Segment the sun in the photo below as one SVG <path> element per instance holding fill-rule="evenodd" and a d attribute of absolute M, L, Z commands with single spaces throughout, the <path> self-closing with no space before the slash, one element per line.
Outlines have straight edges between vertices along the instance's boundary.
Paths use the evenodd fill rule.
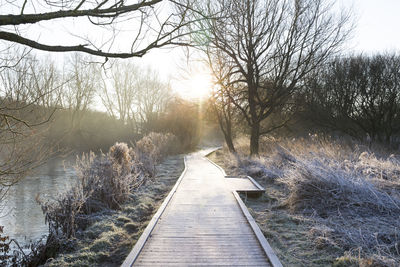
<path fill-rule="evenodd" d="M 211 91 L 213 86 L 212 79 L 211 75 L 206 73 L 199 73 L 192 76 L 186 79 L 177 82 L 175 88 L 178 94 L 182 97 L 188 99 L 194 100 L 207 98 Z"/>

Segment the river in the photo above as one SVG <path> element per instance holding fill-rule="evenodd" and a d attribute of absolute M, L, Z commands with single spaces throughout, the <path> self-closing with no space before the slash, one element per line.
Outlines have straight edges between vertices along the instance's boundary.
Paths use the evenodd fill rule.
<path fill-rule="evenodd" d="M 26 177 L 10 189 L 3 204 L 0 216 L 0 225 L 4 225 L 4 233 L 12 239 L 16 239 L 21 245 L 26 244 L 30 241 L 37 240 L 48 233 L 48 227 L 45 223 L 45 219 L 41 209 L 35 200 L 36 195 L 39 194 L 44 197 L 49 198 L 53 197 L 69 188 L 76 180 L 75 171 L 73 167 L 74 160 L 73 157 L 64 159 L 54 159 L 49 161 L 45 164 L 37 169 L 34 173 Z"/>

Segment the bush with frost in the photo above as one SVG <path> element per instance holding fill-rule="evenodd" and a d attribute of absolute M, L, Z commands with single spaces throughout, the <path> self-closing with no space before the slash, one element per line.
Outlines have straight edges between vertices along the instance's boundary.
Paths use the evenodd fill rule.
<path fill-rule="evenodd" d="M 77 183 L 64 193 L 59 195 L 54 200 L 44 199 L 38 196 L 37 200 L 41 206 L 50 229 L 50 233 L 59 236 L 66 238 L 74 237 L 78 229 L 84 229 L 90 222 L 90 215 L 94 213 L 104 211 L 108 209 L 120 209 L 122 204 L 133 195 L 135 190 L 147 180 L 155 175 L 156 165 L 158 163 L 172 151 L 172 146 L 176 145 L 174 136 L 161 134 L 152 133 L 137 142 L 135 148 L 130 148 L 124 143 L 117 143 L 110 148 L 107 154 L 94 155 L 94 153 L 84 154 L 77 161 L 76 167 L 77 177 Z"/>

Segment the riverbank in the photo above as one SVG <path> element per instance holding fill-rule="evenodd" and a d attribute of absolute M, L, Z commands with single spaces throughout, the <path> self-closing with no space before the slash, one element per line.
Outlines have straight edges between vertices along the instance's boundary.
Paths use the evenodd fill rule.
<path fill-rule="evenodd" d="M 4 230 L 10 239 L 15 239 L 23 247 L 38 240 L 43 236 L 48 234 L 48 225 L 45 224 L 45 217 L 40 206 L 35 200 L 36 195 L 39 194 L 47 198 L 52 199 L 69 188 L 75 183 L 77 179 L 75 170 L 73 166 L 75 164 L 76 156 L 71 156 L 67 157 L 62 157 L 54 158 L 48 161 L 43 165 L 33 171 L 26 177 L 10 188 L 4 200 L 2 201 L 0 211 L 0 225 L 4 226 Z"/>
<path fill-rule="evenodd" d="M 262 141 L 260 158 L 248 158 L 248 145 L 241 139 L 237 144 L 238 155 L 230 154 L 225 148 L 210 155 L 210 159 L 224 168 L 228 175 L 250 175 L 267 190 L 260 199 L 243 199 L 264 234 L 284 266 L 396 266 L 400 265 L 399 240 L 399 223 L 400 211 L 398 207 L 400 192 L 400 164 L 399 157 L 379 150 L 373 151 L 359 144 L 346 144 L 342 142 L 315 140 L 286 140 L 266 139 Z"/>
<path fill-rule="evenodd" d="M 162 163 L 157 165 L 157 173 L 155 177 L 148 181 L 137 190 L 132 198 L 122 205 L 121 211 L 109 210 L 94 214 L 92 217 L 93 223 L 85 230 L 77 233 L 76 238 L 69 241 L 60 248 L 61 252 L 53 259 L 48 260 L 45 266 L 119 266 L 131 250 L 152 217 L 179 177 L 184 168 L 183 155 L 169 156 Z"/>

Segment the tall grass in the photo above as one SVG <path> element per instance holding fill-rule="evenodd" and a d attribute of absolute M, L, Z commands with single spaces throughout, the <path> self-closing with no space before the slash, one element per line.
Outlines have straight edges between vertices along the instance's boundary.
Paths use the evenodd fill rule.
<path fill-rule="evenodd" d="M 282 206 L 292 213 L 299 214 L 312 220 L 314 225 L 309 232 L 310 237 L 317 248 L 327 246 L 339 248 L 345 252 L 344 259 L 356 259 L 357 264 L 373 266 L 398 266 L 400 262 L 400 156 L 378 147 L 370 148 L 360 143 L 342 139 L 334 139 L 320 137 L 313 135 L 308 138 L 296 139 L 286 139 L 264 138 L 261 143 L 261 154 L 259 158 L 247 158 L 248 145 L 245 139 L 237 140 L 238 155 L 230 155 L 224 159 L 227 165 L 264 182 L 264 184 L 279 185 L 285 196 L 281 200 Z"/>

